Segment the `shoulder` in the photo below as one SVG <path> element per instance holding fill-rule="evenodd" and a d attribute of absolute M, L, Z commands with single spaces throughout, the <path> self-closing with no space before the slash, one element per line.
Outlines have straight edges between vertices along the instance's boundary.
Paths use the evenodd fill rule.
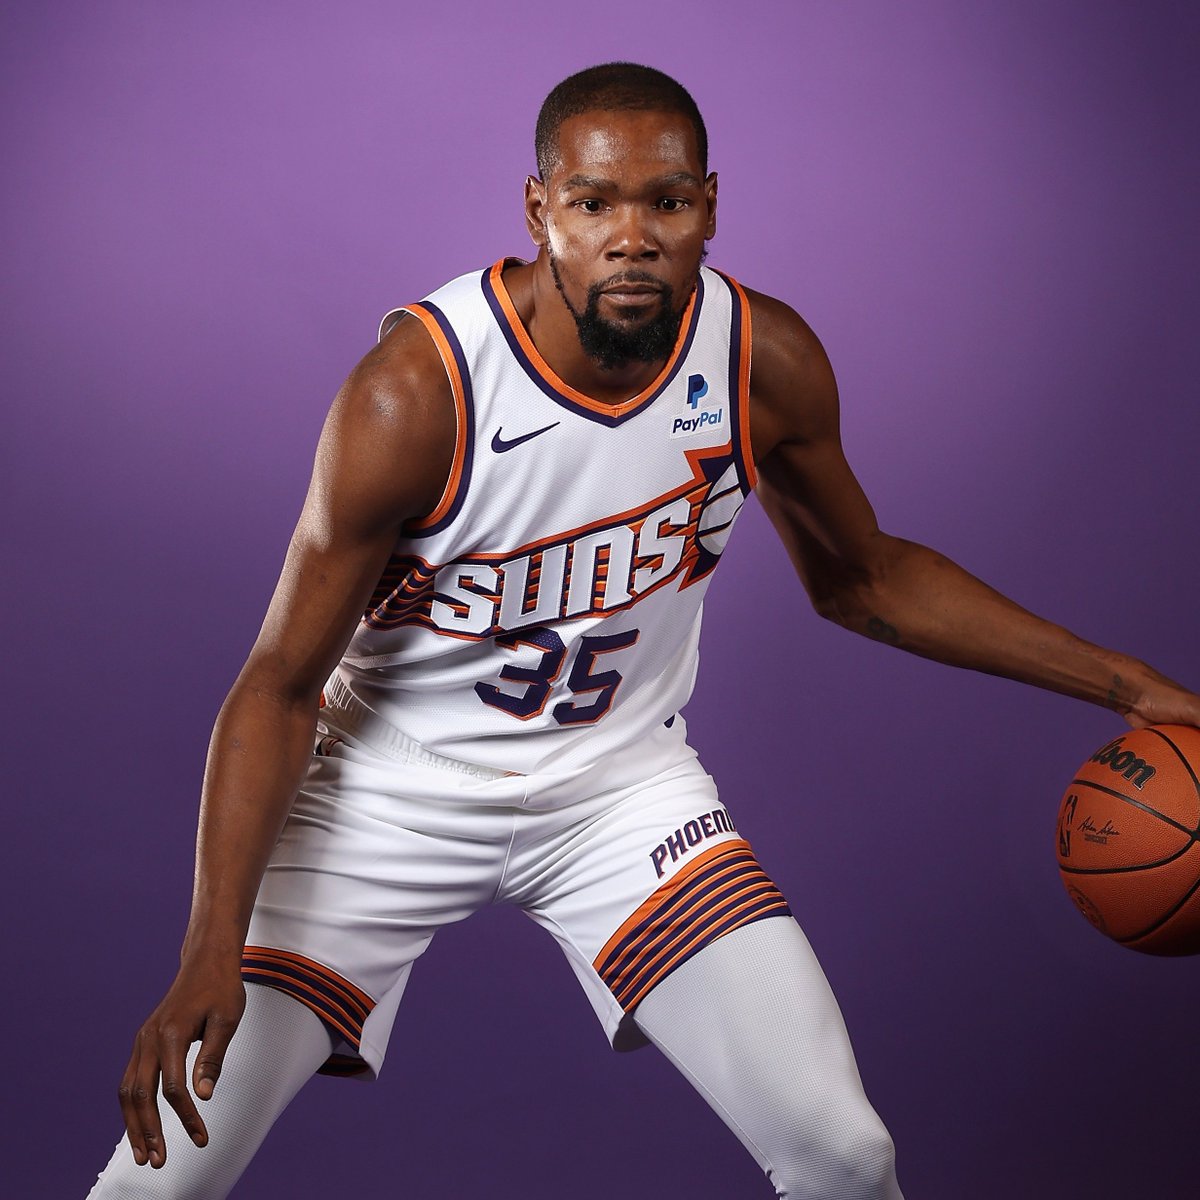
<path fill-rule="evenodd" d="M 394 503 L 408 516 L 420 515 L 436 506 L 453 460 L 458 432 L 452 389 L 438 350 L 420 321 L 407 317 L 398 321 L 352 370 L 333 401 L 323 432 L 318 456 L 350 490 L 373 489 L 383 493 L 379 501 L 389 507 Z"/>
<path fill-rule="evenodd" d="M 449 431 L 453 440 L 455 421 L 451 386 L 436 345 L 421 323 L 410 316 L 402 316 L 352 370 L 334 401 L 330 418 L 350 431 L 359 431 L 370 437 L 425 442 Z"/>
<path fill-rule="evenodd" d="M 756 460 L 760 461 L 782 442 L 815 439 L 831 433 L 836 435 L 838 419 L 837 387 L 832 367 L 821 342 L 804 318 L 786 303 L 763 293 L 745 289 L 750 305 L 752 338 L 750 389 L 751 428 Z"/>

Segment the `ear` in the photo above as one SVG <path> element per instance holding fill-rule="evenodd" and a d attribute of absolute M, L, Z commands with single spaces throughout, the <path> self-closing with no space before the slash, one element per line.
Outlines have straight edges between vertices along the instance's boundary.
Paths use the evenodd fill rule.
<path fill-rule="evenodd" d="M 705 235 L 705 240 L 711 240 L 716 234 L 716 220 L 718 181 L 717 173 L 709 173 L 704 185 L 705 197 L 708 209 L 708 222 Z"/>
<path fill-rule="evenodd" d="M 545 219 L 546 195 L 546 186 L 541 180 L 533 176 L 526 176 L 524 195 L 525 216 L 527 229 L 534 244 L 539 247 L 545 246 L 548 240 Z"/>

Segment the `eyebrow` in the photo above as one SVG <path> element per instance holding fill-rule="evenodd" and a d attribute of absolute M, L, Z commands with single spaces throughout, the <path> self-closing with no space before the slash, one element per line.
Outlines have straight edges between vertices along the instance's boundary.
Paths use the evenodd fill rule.
<path fill-rule="evenodd" d="M 560 186 L 564 189 L 580 188 L 601 191 L 616 190 L 618 186 L 615 180 L 582 174 L 576 174 L 563 181 Z M 649 181 L 647 190 L 657 190 L 684 185 L 702 187 L 701 181 L 691 172 L 680 171 Z"/>
<path fill-rule="evenodd" d="M 566 189 L 581 188 L 601 191 L 614 189 L 617 185 L 614 180 L 581 174 L 576 174 L 563 181 L 561 186 Z"/>

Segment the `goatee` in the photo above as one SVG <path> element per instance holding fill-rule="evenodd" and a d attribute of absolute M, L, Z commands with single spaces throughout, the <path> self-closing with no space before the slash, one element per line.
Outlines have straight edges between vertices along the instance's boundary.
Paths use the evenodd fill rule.
<path fill-rule="evenodd" d="M 554 255 L 550 253 L 549 260 L 554 282 L 575 321 L 583 351 L 603 369 L 618 369 L 633 363 L 650 363 L 666 359 L 677 342 L 685 305 L 675 306 L 673 288 L 648 273 L 630 270 L 589 288 L 582 313 L 572 305 L 565 292 Z M 661 289 L 661 305 L 656 315 L 644 323 L 628 327 L 611 322 L 600 315 L 599 303 L 603 288 L 611 287 L 615 283 L 649 283 Z"/>

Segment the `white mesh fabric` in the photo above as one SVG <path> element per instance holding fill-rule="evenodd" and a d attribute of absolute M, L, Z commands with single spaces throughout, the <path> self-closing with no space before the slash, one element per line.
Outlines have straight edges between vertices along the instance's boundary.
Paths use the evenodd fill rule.
<path fill-rule="evenodd" d="M 840 1011 L 822 971 L 801 929 L 791 917 L 773 917 L 735 930 L 710 945 L 658 984 L 636 1010 L 635 1019 L 647 1036 L 690 1081 L 748 1149 L 773 1183 L 777 1196 L 789 1200 L 903 1200 L 894 1172 L 894 1154 L 890 1137 L 865 1096 Z"/>
<path fill-rule="evenodd" d="M 128 1141 L 123 1137 L 87 1200 L 222 1200 L 234 1186 L 280 1113 L 331 1053 L 331 1037 L 319 1018 L 296 1000 L 272 988 L 247 983 L 245 1013 L 227 1053 L 220 1078 L 210 1101 L 196 1102 L 209 1133 L 209 1145 L 200 1149 L 189 1140 L 173 1111 L 159 1095 L 159 1107 L 167 1149 L 167 1161 L 161 1169 L 135 1165 Z M 187 1059 L 188 1079 L 200 1044 L 195 1042 Z"/>

